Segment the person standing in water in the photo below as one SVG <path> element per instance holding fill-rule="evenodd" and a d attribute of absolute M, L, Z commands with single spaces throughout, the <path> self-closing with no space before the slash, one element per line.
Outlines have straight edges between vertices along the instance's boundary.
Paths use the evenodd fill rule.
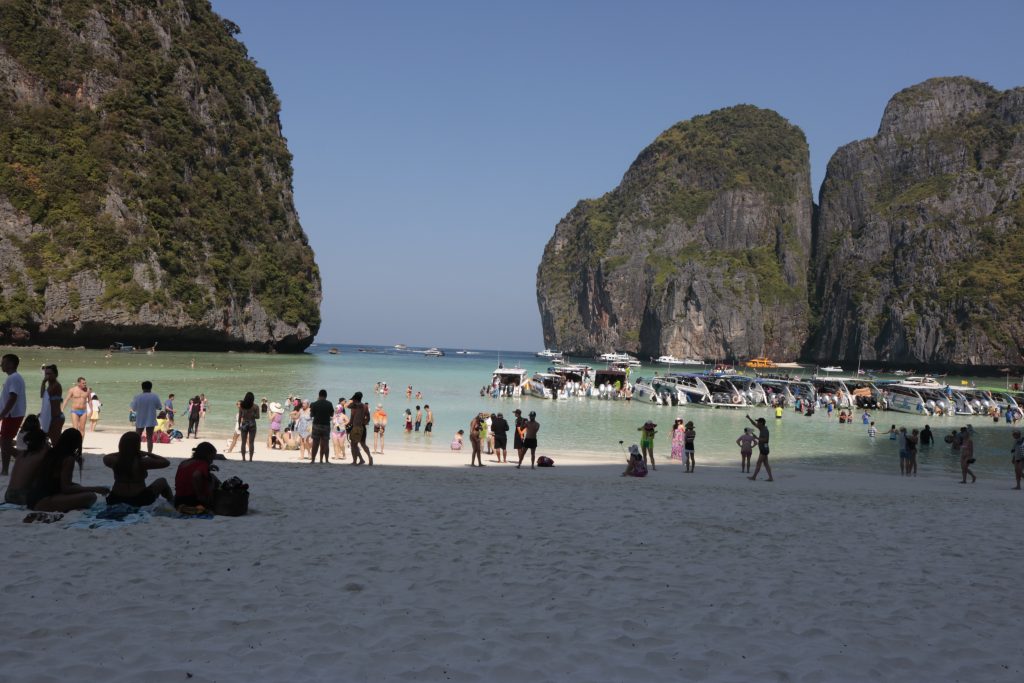
<path fill-rule="evenodd" d="M 758 431 L 758 443 L 759 455 L 753 475 L 748 478 L 755 481 L 763 464 L 768 477 L 767 481 L 773 481 L 773 475 L 770 466 L 768 462 L 770 434 L 764 418 L 760 418 L 755 422 L 748 414 L 746 417 L 750 423 L 756 427 Z"/>
<path fill-rule="evenodd" d="M 1024 440 L 1020 430 L 1014 430 L 1012 434 L 1014 442 L 1011 452 L 1011 461 L 1014 467 L 1016 482 L 1015 490 L 1021 490 L 1021 482 L 1024 477 Z"/>
<path fill-rule="evenodd" d="M 968 474 L 971 478 L 971 483 L 976 483 L 976 477 L 970 469 L 970 465 L 975 462 L 973 436 L 971 431 L 964 429 L 962 432 L 962 439 L 960 447 L 960 461 L 962 473 L 962 479 L 961 483 L 965 484 Z"/>
<path fill-rule="evenodd" d="M 654 454 L 654 437 L 656 433 L 656 424 L 649 420 L 637 429 L 641 432 L 640 447 L 645 463 L 650 459 L 650 466 L 652 470 L 656 470 Z"/>
<path fill-rule="evenodd" d="M 424 433 L 432 433 L 433 425 L 433 416 L 432 411 L 429 405 L 425 403 L 424 408 L 425 414 L 425 418 Z"/>

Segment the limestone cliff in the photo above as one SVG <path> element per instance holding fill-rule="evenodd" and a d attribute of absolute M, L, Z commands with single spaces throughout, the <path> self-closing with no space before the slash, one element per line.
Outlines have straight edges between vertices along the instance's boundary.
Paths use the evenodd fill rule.
<path fill-rule="evenodd" d="M 635 159 L 619 186 L 599 199 L 581 201 L 557 226 L 537 272 L 537 291 L 546 345 L 584 355 L 623 349 L 649 356 L 665 354 L 717 358 L 765 354 L 786 359 L 795 357 L 805 342 L 808 326 L 807 269 L 811 240 L 812 205 L 807 144 L 803 132 L 774 112 L 743 104 L 680 122 L 663 133 Z"/>
<path fill-rule="evenodd" d="M 1024 225 L 1024 87 L 1002 92 L 968 78 L 933 79 L 897 93 L 887 104 L 877 136 L 841 147 L 831 159 L 821 193 L 813 256 L 813 274 L 817 323 L 806 356 L 815 359 L 837 359 L 949 365 L 1021 365 L 1024 345 L 1024 267 L 1021 260 Z"/>
<path fill-rule="evenodd" d="M 319 326 L 320 282 L 317 267 L 293 206 L 291 159 L 279 126 L 279 103 L 264 72 L 256 66 L 236 37 L 237 27 L 213 13 L 206 0 L 131 1 L 127 0 L 6 0 L 0 3 L 0 343 L 79 344 L 102 347 L 116 340 L 172 348 L 301 350 L 311 342 Z"/>

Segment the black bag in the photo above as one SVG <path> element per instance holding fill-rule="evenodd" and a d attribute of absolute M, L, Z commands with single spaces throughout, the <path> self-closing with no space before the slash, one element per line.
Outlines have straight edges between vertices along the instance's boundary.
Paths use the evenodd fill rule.
<path fill-rule="evenodd" d="M 553 459 L 547 456 L 540 456 L 537 460 L 537 467 L 553 467 L 554 463 Z"/>
<path fill-rule="evenodd" d="M 233 477 L 221 483 L 221 488 L 217 491 L 214 498 L 213 511 L 215 515 L 230 516 L 243 516 L 247 514 L 249 497 L 248 484 L 245 484 L 239 477 Z"/>

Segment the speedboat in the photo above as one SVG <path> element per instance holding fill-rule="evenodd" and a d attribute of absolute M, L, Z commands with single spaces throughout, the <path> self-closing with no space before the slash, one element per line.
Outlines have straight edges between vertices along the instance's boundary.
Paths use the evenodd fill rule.
<path fill-rule="evenodd" d="M 771 396 L 776 395 L 781 396 L 783 405 L 788 406 L 794 405 L 797 399 L 805 400 L 813 402 L 816 397 L 815 389 L 812 383 L 805 381 L 762 377 L 754 380 L 764 388 L 768 402 L 772 403 Z"/>
<path fill-rule="evenodd" d="M 595 370 L 593 374 L 593 382 L 590 394 L 593 397 L 611 399 L 617 399 L 621 391 L 627 384 L 628 373 L 628 369 L 611 367 L 604 369 Z"/>
<path fill-rule="evenodd" d="M 882 395 L 875 383 L 867 379 L 850 377 L 814 377 L 809 381 L 823 404 L 831 403 L 837 408 L 874 408 L 878 406 Z"/>
<path fill-rule="evenodd" d="M 396 350 L 401 351 L 407 350 L 409 348 L 404 344 L 396 344 L 392 347 Z"/>
<path fill-rule="evenodd" d="M 600 355 L 597 359 L 608 363 L 626 363 L 631 365 L 635 363 L 639 365 L 639 360 L 627 353 L 609 352 Z"/>
<path fill-rule="evenodd" d="M 826 366 L 819 369 L 823 372 L 832 373 L 837 373 L 844 372 L 842 368 L 838 366 Z"/>
<path fill-rule="evenodd" d="M 335 347 L 332 347 L 328 349 L 328 354 L 335 355 L 339 354 L 339 349 Z"/>
<path fill-rule="evenodd" d="M 553 350 L 546 348 L 543 351 L 534 353 L 536 357 L 545 358 L 551 359 L 562 358 L 563 352 Z"/>
<path fill-rule="evenodd" d="M 524 387 L 527 383 L 527 371 L 520 368 L 510 368 L 498 367 L 492 374 L 492 396 L 499 397 L 520 397 Z"/>
<path fill-rule="evenodd" d="M 433 357 L 441 357 L 445 356 L 445 353 L 437 347 L 433 347 L 422 352 L 424 356 Z"/>
<path fill-rule="evenodd" d="M 559 398 L 566 381 L 562 376 L 552 373 L 535 373 L 528 383 L 527 389 L 531 395 L 540 398 L 555 399 Z"/>
<path fill-rule="evenodd" d="M 680 365 L 684 364 L 684 361 L 672 355 L 661 355 L 654 361 L 659 364 L 674 365 Z"/>
<path fill-rule="evenodd" d="M 775 363 L 766 357 L 759 357 L 748 360 L 745 364 L 746 367 L 754 369 L 768 369 L 776 367 Z"/>

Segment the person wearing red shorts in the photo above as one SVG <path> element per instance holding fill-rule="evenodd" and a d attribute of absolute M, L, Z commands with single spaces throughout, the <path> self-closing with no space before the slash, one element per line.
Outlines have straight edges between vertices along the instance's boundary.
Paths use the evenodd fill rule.
<path fill-rule="evenodd" d="M 20 361 L 19 357 L 13 354 L 4 354 L 0 360 L 0 367 L 7 376 L 0 394 L 0 461 L 2 461 L 2 476 L 8 475 L 10 462 L 15 452 L 15 440 L 26 413 L 27 405 L 24 378 L 17 372 Z"/>

